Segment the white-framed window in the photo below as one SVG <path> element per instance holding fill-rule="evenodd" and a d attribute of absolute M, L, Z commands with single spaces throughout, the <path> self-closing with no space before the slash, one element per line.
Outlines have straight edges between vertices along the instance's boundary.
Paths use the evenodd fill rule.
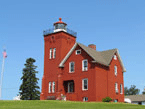
<path fill-rule="evenodd" d="M 76 55 L 77 55 L 81 54 L 81 50 L 76 50 Z"/>
<path fill-rule="evenodd" d="M 52 48 L 50 48 L 49 59 L 52 59 Z"/>
<path fill-rule="evenodd" d="M 50 94 L 52 89 L 51 82 L 49 82 L 49 83 L 49 92 Z"/>
<path fill-rule="evenodd" d="M 56 56 L 56 48 L 53 48 L 53 58 L 57 57 Z"/>
<path fill-rule="evenodd" d="M 115 92 L 118 93 L 118 83 L 115 83 Z"/>
<path fill-rule="evenodd" d="M 69 65 L 69 71 L 70 73 L 74 72 L 74 67 L 75 63 L 74 62 L 70 62 Z"/>
<path fill-rule="evenodd" d="M 87 71 L 88 69 L 88 60 L 86 59 L 82 61 L 82 71 Z"/>
<path fill-rule="evenodd" d="M 88 78 L 84 78 L 83 80 L 82 78 L 82 90 L 88 90 Z"/>
<path fill-rule="evenodd" d="M 120 94 L 123 94 L 123 86 L 124 85 L 120 84 Z"/>
<path fill-rule="evenodd" d="M 114 56 L 114 60 L 117 60 L 117 56 L 115 54 Z"/>
<path fill-rule="evenodd" d="M 88 101 L 88 97 L 84 97 L 83 99 L 84 103 L 86 101 Z"/>
<path fill-rule="evenodd" d="M 114 73 L 116 77 L 117 75 L 117 66 L 115 64 L 114 69 Z"/>
<path fill-rule="evenodd" d="M 52 85 L 52 93 L 56 92 L 55 91 L 55 82 L 53 82 Z"/>

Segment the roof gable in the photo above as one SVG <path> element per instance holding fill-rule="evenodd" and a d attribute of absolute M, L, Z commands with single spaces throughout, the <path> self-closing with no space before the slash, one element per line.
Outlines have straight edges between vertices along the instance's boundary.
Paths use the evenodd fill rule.
<path fill-rule="evenodd" d="M 100 52 L 95 50 L 80 43 L 75 43 L 74 45 L 65 57 L 61 62 L 59 65 L 59 67 L 64 67 L 64 64 L 69 57 L 75 49 L 77 46 L 77 45 L 81 47 L 88 55 L 94 59 L 95 60 L 91 62 L 93 63 L 97 63 L 107 66 L 109 66 L 112 59 L 115 53 L 116 53 L 123 69 L 123 73 L 124 72 L 126 71 L 122 62 L 121 58 L 119 54 L 118 49 L 114 49 L 103 51 Z"/>

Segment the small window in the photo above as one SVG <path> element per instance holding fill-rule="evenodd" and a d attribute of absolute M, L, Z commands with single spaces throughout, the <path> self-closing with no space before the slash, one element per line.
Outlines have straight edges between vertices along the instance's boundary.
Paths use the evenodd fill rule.
<path fill-rule="evenodd" d="M 52 85 L 52 93 L 56 92 L 55 91 L 55 82 L 53 82 Z"/>
<path fill-rule="evenodd" d="M 83 99 L 84 103 L 86 101 L 88 101 L 88 97 L 84 97 Z"/>
<path fill-rule="evenodd" d="M 114 73 L 116 77 L 117 75 L 117 66 L 115 64 L 114 69 Z"/>
<path fill-rule="evenodd" d="M 86 59 L 82 61 L 82 71 L 87 71 L 88 69 L 88 59 L 87 61 Z"/>
<path fill-rule="evenodd" d="M 115 83 L 115 92 L 118 93 L 118 83 Z"/>
<path fill-rule="evenodd" d="M 74 62 L 70 62 L 69 65 L 69 71 L 70 73 L 74 72 L 74 65 L 75 63 Z"/>
<path fill-rule="evenodd" d="M 86 78 L 82 80 L 82 90 L 88 90 L 88 79 Z"/>
<path fill-rule="evenodd" d="M 77 55 L 81 54 L 81 50 L 76 50 L 76 55 Z"/>
<path fill-rule="evenodd" d="M 51 82 L 49 82 L 49 83 L 49 92 L 50 94 L 52 89 Z"/>
<path fill-rule="evenodd" d="M 114 56 L 114 60 L 117 60 L 117 56 L 115 54 Z"/>
<path fill-rule="evenodd" d="M 120 94 L 123 94 L 123 87 L 121 83 L 120 86 Z"/>
<path fill-rule="evenodd" d="M 50 48 L 49 58 L 52 59 L 52 48 Z"/>
<path fill-rule="evenodd" d="M 56 56 L 56 48 L 54 48 L 53 51 L 53 58 L 57 57 Z"/>

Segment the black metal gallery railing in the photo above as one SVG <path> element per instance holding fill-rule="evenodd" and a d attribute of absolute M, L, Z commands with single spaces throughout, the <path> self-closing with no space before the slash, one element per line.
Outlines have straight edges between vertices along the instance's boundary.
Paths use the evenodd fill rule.
<path fill-rule="evenodd" d="M 51 34 L 55 32 L 58 32 L 57 29 L 51 28 L 53 29 L 50 29 L 43 31 L 43 35 L 46 35 Z M 67 28 L 66 29 L 62 29 L 62 31 L 66 31 L 65 32 L 70 34 L 76 37 L 77 36 L 77 32 L 75 32 Z M 60 31 L 61 31 L 61 30 L 60 29 Z"/>

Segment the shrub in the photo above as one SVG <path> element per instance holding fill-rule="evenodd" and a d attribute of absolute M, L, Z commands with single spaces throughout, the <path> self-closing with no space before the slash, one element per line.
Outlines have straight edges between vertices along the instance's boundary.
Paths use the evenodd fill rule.
<path fill-rule="evenodd" d="M 112 101 L 112 98 L 108 97 L 104 98 L 101 100 L 104 102 L 108 102 Z"/>

